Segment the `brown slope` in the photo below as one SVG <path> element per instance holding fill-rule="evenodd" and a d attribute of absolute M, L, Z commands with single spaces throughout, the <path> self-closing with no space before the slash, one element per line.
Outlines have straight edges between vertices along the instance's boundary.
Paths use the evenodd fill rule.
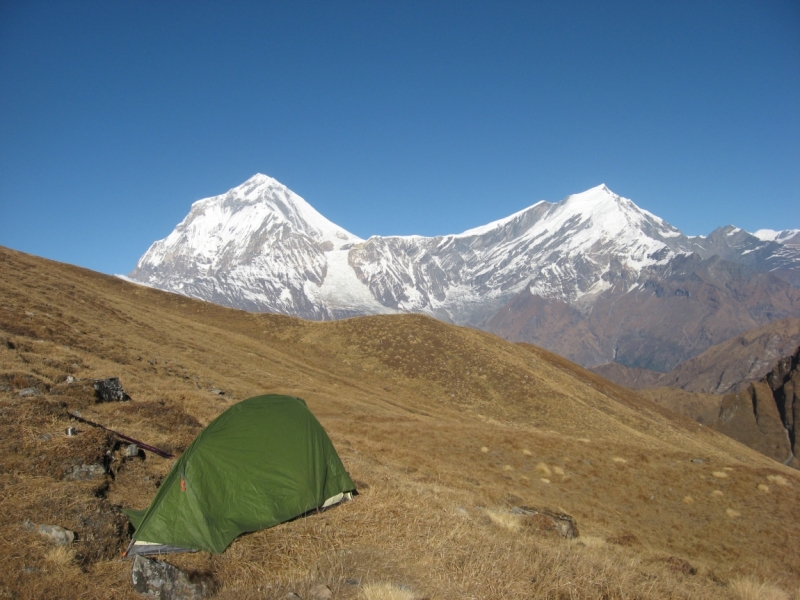
<path fill-rule="evenodd" d="M 736 577 L 763 578 L 788 591 L 800 585 L 800 524 L 794 507 L 800 499 L 800 476 L 718 433 L 661 409 L 633 393 L 544 350 L 416 315 L 373 317 L 315 324 L 287 317 L 244 313 L 130 284 L 78 268 L 0 248 L 0 429 L 0 532 L 6 549 L 0 581 L 4 594 L 25 597 L 71 597 L 78 588 L 85 597 L 133 597 L 125 562 L 115 559 L 127 539 L 117 506 L 145 507 L 172 462 L 150 455 L 144 461 L 123 460 L 111 439 L 83 427 L 76 438 L 63 437 L 67 409 L 179 454 L 200 428 L 236 400 L 268 391 L 303 396 L 328 431 L 362 494 L 350 505 L 240 538 L 219 558 L 203 554 L 173 557 L 170 561 L 214 578 L 221 598 L 282 598 L 292 588 L 304 595 L 313 584 L 327 582 L 339 598 L 356 598 L 369 582 L 411 586 L 418 597 L 558 597 L 570 581 L 570 597 L 729 598 Z M 581 544 L 548 537 L 506 511 L 513 505 L 544 506 L 572 514 L 579 523 Z M 60 554 L 20 524 L 24 520 L 68 526 L 80 536 L 71 550 Z M 93 403 L 89 379 L 117 375 L 133 399 L 127 403 Z M 108 450 L 114 476 L 88 481 L 66 481 L 63 473 L 74 464 L 97 461 Z M 19 395 L 21 388 L 37 387 L 39 396 Z M 691 575 L 686 560 L 700 571 Z"/>

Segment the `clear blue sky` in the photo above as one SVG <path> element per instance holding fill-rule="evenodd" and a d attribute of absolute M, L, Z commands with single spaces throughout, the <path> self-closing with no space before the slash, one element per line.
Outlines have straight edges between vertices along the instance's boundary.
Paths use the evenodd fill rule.
<path fill-rule="evenodd" d="M 640 1 L 403 2 L 94 1 L 0 0 L 0 245 L 109 273 L 128 273 L 153 241 L 167 236 L 197 199 L 221 193 L 259 172 L 275 177 L 336 223 L 358 235 L 455 233 L 506 216 L 541 199 L 553 201 L 602 183 L 688 233 L 704 234 L 728 222 L 749 230 L 800 228 L 800 2 L 796 0 Z"/>

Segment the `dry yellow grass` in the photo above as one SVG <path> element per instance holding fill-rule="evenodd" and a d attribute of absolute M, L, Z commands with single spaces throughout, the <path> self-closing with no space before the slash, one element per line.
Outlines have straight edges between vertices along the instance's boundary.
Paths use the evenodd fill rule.
<path fill-rule="evenodd" d="M 78 589 L 84 598 L 136 598 L 129 582 L 129 563 L 118 558 L 129 537 L 119 507 L 146 508 L 173 462 L 148 454 L 146 459 L 125 460 L 116 439 L 68 419 L 67 409 L 179 455 L 206 423 L 237 401 L 266 391 L 302 396 L 325 427 L 360 492 L 354 502 L 236 539 L 224 554 L 170 555 L 171 564 L 214 578 L 220 599 L 283 598 L 292 590 L 304 598 L 316 584 L 328 584 L 337 599 L 355 600 L 374 585 L 408 592 L 419 598 L 729 598 L 734 578 L 748 577 L 779 589 L 794 590 L 800 583 L 799 474 L 718 434 L 660 408 L 560 358 L 530 346 L 510 344 L 491 335 L 416 316 L 390 316 L 321 323 L 230 310 L 0 249 L 0 478 L 0 597 L 72 597 Z M 574 516 L 581 536 L 569 541 L 534 528 L 498 526 L 489 513 L 508 514 L 513 506 L 545 507 Z M 79 533 L 71 555 L 59 556 L 37 534 L 20 526 L 24 522 L 60 524 Z M 133 399 L 127 403 L 95 404 L 88 384 L 93 377 L 119 376 Z M 64 472 L 74 464 L 107 459 L 114 476 L 91 481 L 65 481 Z M 39 396 L 19 396 L 20 389 L 38 387 Z M 768 497 L 757 488 L 765 481 L 775 484 Z M 64 428 L 78 425 L 75 438 L 64 437 Z M 732 523 L 727 507 L 742 515 Z"/>
<path fill-rule="evenodd" d="M 500 527 L 516 533 L 521 529 L 522 523 L 520 516 L 509 512 L 491 509 L 486 509 L 486 513 L 492 523 Z"/>
<path fill-rule="evenodd" d="M 790 594 L 779 588 L 773 585 L 758 582 L 750 578 L 736 578 L 729 585 L 733 598 L 737 600 L 796 600 L 800 597 L 800 593 L 796 594 L 793 599 Z"/>
<path fill-rule="evenodd" d="M 415 596 L 411 590 L 399 587 L 393 584 L 387 583 L 371 583 L 364 586 L 361 592 L 361 597 L 365 600 L 415 600 Z"/>

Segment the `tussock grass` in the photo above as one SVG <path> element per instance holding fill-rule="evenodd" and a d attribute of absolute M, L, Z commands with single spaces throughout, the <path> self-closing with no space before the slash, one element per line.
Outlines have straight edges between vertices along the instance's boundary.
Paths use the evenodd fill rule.
<path fill-rule="evenodd" d="M 749 577 L 733 579 L 729 585 L 732 595 L 735 600 L 796 600 L 800 594 L 796 594 L 794 599 L 787 593 L 778 587 L 765 583 L 760 583 Z"/>
<path fill-rule="evenodd" d="M 46 551 L 44 557 L 47 562 L 52 564 L 57 568 L 64 569 L 73 565 L 76 555 L 75 548 L 64 546 L 57 546 Z"/>

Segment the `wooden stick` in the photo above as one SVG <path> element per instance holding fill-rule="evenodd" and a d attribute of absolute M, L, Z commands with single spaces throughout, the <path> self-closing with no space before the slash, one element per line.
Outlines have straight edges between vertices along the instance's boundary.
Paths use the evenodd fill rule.
<path fill-rule="evenodd" d="M 105 430 L 128 442 L 135 444 L 143 449 L 151 452 L 164 458 L 174 458 L 174 455 L 165 451 L 125 435 L 99 424 L 86 419 L 80 416 L 67 411 L 70 417 L 82 423 Z"/>

